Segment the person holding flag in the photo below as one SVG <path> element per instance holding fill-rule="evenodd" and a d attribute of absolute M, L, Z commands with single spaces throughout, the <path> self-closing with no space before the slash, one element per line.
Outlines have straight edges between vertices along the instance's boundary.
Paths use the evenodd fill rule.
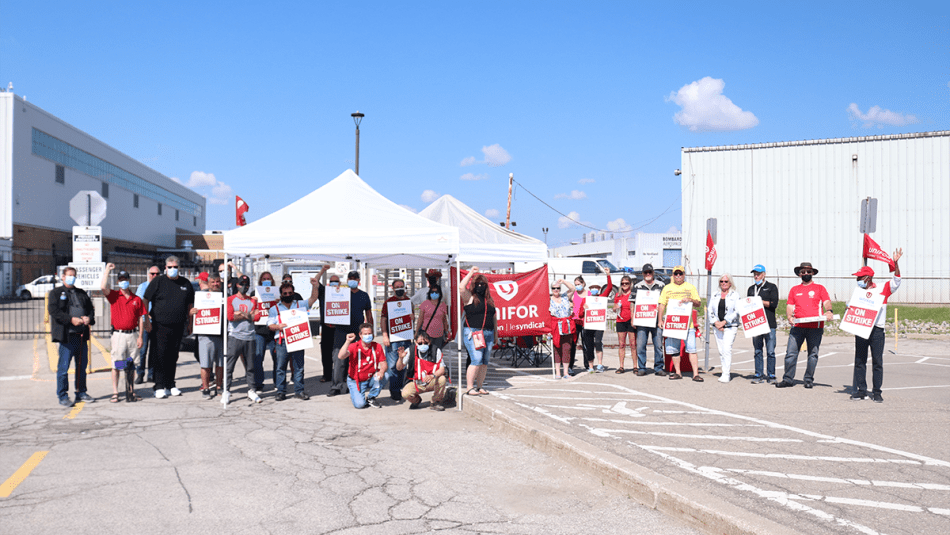
<path fill-rule="evenodd" d="M 878 313 L 870 338 L 866 339 L 855 335 L 855 355 L 851 401 L 858 401 L 867 398 L 867 383 L 866 379 L 868 351 L 870 350 L 872 365 L 872 390 L 870 396 L 871 400 L 877 403 L 882 403 L 883 361 L 883 351 L 885 339 L 884 327 L 887 315 L 887 303 L 889 298 L 899 287 L 901 283 L 901 275 L 898 260 L 903 254 L 902 249 L 898 248 L 894 253 L 889 264 L 893 267 L 894 274 L 891 280 L 879 286 L 873 282 L 874 270 L 866 265 L 853 274 L 857 279 L 857 287 L 883 296 L 885 302 Z"/>
<path fill-rule="evenodd" d="M 445 411 L 442 401 L 446 392 L 447 375 L 442 353 L 440 349 L 432 347 L 429 335 L 424 332 L 420 332 L 416 335 L 415 343 L 408 352 L 405 347 L 399 347 L 399 358 L 396 362 L 396 368 L 410 379 L 402 390 L 402 397 L 410 402 L 409 409 L 418 409 L 421 402 L 420 393 L 433 392 L 430 409 L 437 411 Z"/>
<path fill-rule="evenodd" d="M 318 287 L 313 287 L 308 301 L 304 305 L 304 301 L 294 299 L 299 296 L 295 291 L 294 285 L 289 281 L 284 281 L 280 286 L 280 301 L 269 309 L 267 324 L 268 329 L 274 333 L 274 340 L 276 348 L 277 360 L 275 373 L 276 401 L 282 401 L 286 400 L 287 374 L 288 361 L 292 362 L 293 379 L 295 392 L 294 397 L 305 401 L 310 398 L 305 392 L 304 363 L 304 349 L 288 352 L 287 342 L 282 331 L 287 328 L 287 324 L 280 322 L 280 312 L 295 309 L 301 310 L 303 314 L 308 314 L 310 308 L 318 298 Z"/>
<path fill-rule="evenodd" d="M 786 315 L 791 326 L 785 360 L 785 370 L 783 380 L 775 385 L 779 389 L 793 386 L 799 353 L 803 343 L 807 342 L 808 352 L 806 371 L 803 379 L 806 390 L 813 388 L 814 375 L 818 360 L 818 353 L 823 334 L 824 321 L 833 319 L 830 297 L 825 287 L 812 281 L 813 276 L 819 273 L 810 262 L 803 262 L 793 270 L 795 275 L 801 277 L 802 283 L 791 288 L 788 295 Z M 796 322 L 796 318 L 819 319 L 815 321 Z"/>

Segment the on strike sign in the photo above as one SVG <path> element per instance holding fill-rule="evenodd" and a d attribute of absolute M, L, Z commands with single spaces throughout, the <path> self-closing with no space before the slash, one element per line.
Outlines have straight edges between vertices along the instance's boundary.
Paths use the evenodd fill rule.
<path fill-rule="evenodd" d="M 653 328 L 657 326 L 658 303 L 661 292 L 660 290 L 649 290 L 639 289 L 636 294 L 633 321 L 634 326 L 640 326 L 649 328 Z"/>
<path fill-rule="evenodd" d="M 848 303 L 848 307 L 840 324 L 840 329 L 865 339 L 869 338 L 876 322 L 877 316 L 884 302 L 884 296 L 880 293 L 865 289 L 856 288 Z"/>
<path fill-rule="evenodd" d="M 194 306 L 198 310 L 193 320 L 193 333 L 203 335 L 222 335 L 222 312 L 223 294 L 219 292 L 196 292 Z"/>
<path fill-rule="evenodd" d="M 413 321 L 411 302 L 408 299 L 404 300 L 387 302 L 387 315 L 390 341 L 401 341 L 412 340 L 413 328 Z"/>
<path fill-rule="evenodd" d="M 584 312 L 584 328 L 587 330 L 606 330 L 606 320 L 607 298 L 600 296 L 589 296 L 585 298 L 586 308 Z"/>
<path fill-rule="evenodd" d="M 351 291 L 348 287 L 337 287 L 327 286 L 325 292 L 325 301 L 324 322 L 328 324 L 339 325 L 350 325 L 350 319 Z"/>
<path fill-rule="evenodd" d="M 686 340 L 690 326 L 693 304 L 689 302 L 682 304 L 677 300 L 670 300 L 667 305 L 665 312 L 666 314 L 663 326 L 663 337 L 672 338 L 682 340 Z"/>
<path fill-rule="evenodd" d="M 266 325 L 268 320 L 269 310 L 280 300 L 279 288 L 274 286 L 258 286 L 255 293 L 257 300 L 255 309 L 261 312 L 260 318 L 255 323 L 255 325 Z"/>
<path fill-rule="evenodd" d="M 547 265 L 529 272 L 510 274 L 495 274 L 479 272 L 479 275 L 485 275 L 489 283 L 489 290 L 496 308 L 496 338 L 503 337 L 526 336 L 543 334 L 548 331 L 547 326 L 550 319 L 549 306 L 550 302 Z M 451 274 L 453 295 L 456 293 L 458 277 L 456 269 L 452 267 Z M 467 272 L 462 269 L 461 276 L 465 276 Z M 452 322 L 456 321 L 453 313 Z"/>
<path fill-rule="evenodd" d="M 313 344 L 309 321 L 308 309 L 305 307 L 279 311 L 279 322 L 288 325 L 282 331 L 282 335 L 286 341 L 288 352 L 292 352 L 312 348 Z"/>
<path fill-rule="evenodd" d="M 736 310 L 740 316 L 745 338 L 751 338 L 757 336 L 770 334 L 771 330 L 763 306 L 762 299 L 758 296 L 752 296 L 739 299 L 737 303 Z"/>

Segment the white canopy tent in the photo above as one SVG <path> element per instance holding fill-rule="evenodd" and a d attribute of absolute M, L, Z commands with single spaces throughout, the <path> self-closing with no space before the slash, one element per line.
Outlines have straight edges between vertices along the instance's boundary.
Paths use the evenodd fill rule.
<path fill-rule="evenodd" d="M 457 228 L 459 233 L 459 255 L 458 259 L 461 264 L 474 265 L 489 269 L 508 268 L 513 262 L 547 262 L 547 246 L 541 241 L 501 227 L 450 195 L 443 195 L 418 214 L 439 223 Z"/>
<path fill-rule="evenodd" d="M 316 259 L 332 261 L 356 261 L 375 268 L 406 267 L 429 267 L 435 265 L 446 265 L 457 256 L 459 249 L 459 229 L 417 215 L 396 204 L 377 192 L 351 170 L 347 170 L 325 185 L 285 207 L 245 226 L 224 233 L 224 252 L 229 255 L 258 255 L 267 254 L 298 259 Z"/>

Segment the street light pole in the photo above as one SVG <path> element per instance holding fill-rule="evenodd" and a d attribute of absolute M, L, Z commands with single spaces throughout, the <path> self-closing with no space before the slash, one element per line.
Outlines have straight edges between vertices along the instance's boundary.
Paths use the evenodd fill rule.
<path fill-rule="evenodd" d="M 360 132 L 359 128 L 361 121 L 365 115 L 358 111 L 351 114 L 351 118 L 352 117 L 356 126 L 355 139 L 355 173 L 359 176 L 359 152 L 360 136 Z"/>
<path fill-rule="evenodd" d="M 543 226 L 542 231 L 544 235 L 545 244 L 547 245 L 547 234 L 549 230 L 549 228 L 548 227 L 544 227 Z"/>

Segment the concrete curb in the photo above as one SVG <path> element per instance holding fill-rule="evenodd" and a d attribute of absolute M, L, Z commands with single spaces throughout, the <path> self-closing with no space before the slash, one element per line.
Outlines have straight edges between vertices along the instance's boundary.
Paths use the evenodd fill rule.
<path fill-rule="evenodd" d="M 607 485 L 620 491 L 650 508 L 657 510 L 693 528 L 712 534 L 745 535 L 791 535 L 797 533 L 780 524 L 749 512 L 723 500 L 701 492 L 609 452 L 597 451 L 592 445 L 526 417 L 495 407 L 496 403 L 489 399 L 468 397 L 465 401 L 464 414 L 490 424 L 497 423 L 503 433 L 547 454 L 583 469 Z"/>

